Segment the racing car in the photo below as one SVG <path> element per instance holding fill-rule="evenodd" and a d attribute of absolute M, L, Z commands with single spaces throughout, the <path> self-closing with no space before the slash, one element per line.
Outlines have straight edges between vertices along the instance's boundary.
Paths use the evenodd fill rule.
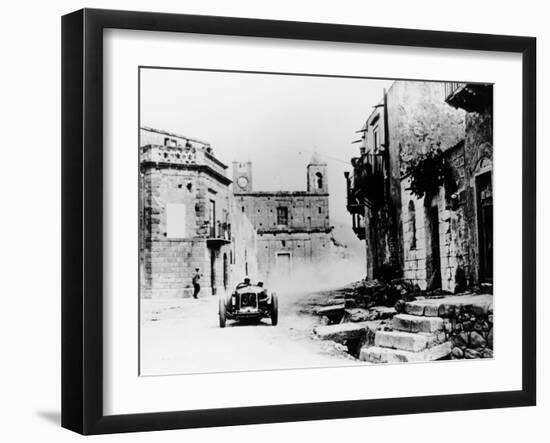
<path fill-rule="evenodd" d="M 219 302 L 219 324 L 221 328 L 225 328 L 227 320 L 254 319 L 270 318 L 272 326 L 276 326 L 278 322 L 278 299 L 276 293 L 268 293 L 262 282 L 255 284 L 251 284 L 248 278 L 242 283 L 238 284 L 229 297 L 221 296 Z"/>

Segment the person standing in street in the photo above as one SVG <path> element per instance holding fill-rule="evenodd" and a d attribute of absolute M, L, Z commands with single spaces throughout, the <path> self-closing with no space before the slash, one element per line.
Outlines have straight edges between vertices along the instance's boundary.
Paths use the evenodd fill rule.
<path fill-rule="evenodd" d="M 200 291 L 200 283 L 199 283 L 201 275 L 200 273 L 200 269 L 196 267 L 195 272 L 195 273 L 192 279 L 193 286 L 194 290 L 193 297 L 198 300 L 198 295 Z"/>

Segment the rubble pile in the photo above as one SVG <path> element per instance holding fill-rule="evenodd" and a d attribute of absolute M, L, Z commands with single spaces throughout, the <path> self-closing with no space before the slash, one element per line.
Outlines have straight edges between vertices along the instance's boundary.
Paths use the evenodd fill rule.
<path fill-rule="evenodd" d="M 456 359 L 493 358 L 493 308 L 491 295 L 449 295 L 421 292 L 419 288 L 404 280 L 394 280 L 389 283 L 374 281 L 358 282 L 337 291 L 332 291 L 328 297 L 315 300 L 314 312 L 321 317 L 321 325 L 313 329 L 319 339 L 333 341 L 347 348 L 347 352 L 356 358 L 375 363 L 409 361 L 424 361 L 440 359 Z"/>

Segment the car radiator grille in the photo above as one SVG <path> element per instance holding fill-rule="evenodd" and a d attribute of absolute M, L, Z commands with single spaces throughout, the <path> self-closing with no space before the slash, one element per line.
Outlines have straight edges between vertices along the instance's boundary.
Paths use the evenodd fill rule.
<path fill-rule="evenodd" d="M 257 299 L 257 295 L 254 293 L 248 293 L 250 294 L 244 293 L 246 294 L 241 294 L 240 303 L 241 301 L 241 308 L 248 308 L 248 307 L 252 308 L 256 308 L 258 305 Z"/>

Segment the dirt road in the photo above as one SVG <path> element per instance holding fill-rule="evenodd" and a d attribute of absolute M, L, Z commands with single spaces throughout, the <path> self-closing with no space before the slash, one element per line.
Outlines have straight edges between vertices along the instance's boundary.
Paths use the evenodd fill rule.
<path fill-rule="evenodd" d="M 141 375 L 151 375 L 302 368 L 337 366 L 359 364 L 354 359 L 333 343 L 316 340 L 311 332 L 320 319 L 307 313 L 308 303 L 316 294 L 279 294 L 279 324 L 274 327 L 268 319 L 252 323 L 228 321 L 226 328 L 220 329 L 218 322 L 218 297 L 195 299 L 161 300 L 143 300 L 141 306 Z"/>

